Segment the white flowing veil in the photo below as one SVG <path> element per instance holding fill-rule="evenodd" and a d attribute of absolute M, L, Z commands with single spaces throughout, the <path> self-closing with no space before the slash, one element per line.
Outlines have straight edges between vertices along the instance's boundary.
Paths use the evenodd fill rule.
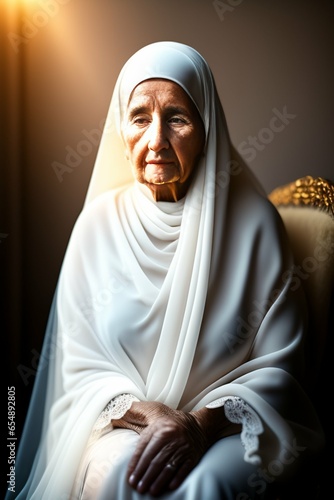
<path fill-rule="evenodd" d="M 226 188 L 230 182 L 228 169 L 236 162 L 230 158 L 230 144 L 224 114 L 216 90 L 211 71 L 203 57 L 193 48 L 174 42 L 159 42 L 144 47 L 131 57 L 120 72 L 113 93 L 83 210 L 91 201 L 108 190 L 133 182 L 133 177 L 124 153 L 124 147 L 120 132 L 121 123 L 125 106 L 133 88 L 141 81 L 151 78 L 167 78 L 181 85 L 195 103 L 203 120 L 206 132 L 207 142 L 210 146 L 202 160 L 194 189 L 191 196 L 187 200 L 188 206 L 185 211 L 191 224 L 188 224 L 188 233 L 195 220 L 202 233 L 201 240 L 208 242 L 207 255 L 202 252 L 197 256 L 208 261 L 199 280 L 193 281 L 191 294 L 198 297 L 199 317 L 203 312 L 203 307 L 209 276 L 215 203 L 220 202 L 219 212 L 223 214 L 226 197 L 217 196 L 216 165 L 220 166 L 220 183 Z M 57 337 L 57 287 L 54 296 L 45 335 L 40 361 L 18 452 L 16 464 L 16 490 L 20 491 L 25 486 L 18 498 L 24 498 L 27 491 L 33 491 L 44 471 L 49 412 L 52 406 L 62 393 L 63 385 L 59 377 L 59 367 L 61 363 L 61 343 Z M 204 165 L 211 165 L 209 171 Z M 186 233 L 184 239 L 190 241 Z M 203 203 L 207 207 L 203 211 Z"/>
<path fill-rule="evenodd" d="M 83 213 L 108 191 L 134 182 L 124 149 L 120 131 L 125 109 L 132 91 L 140 82 L 152 78 L 166 78 L 179 84 L 193 100 L 203 121 L 206 135 L 205 149 L 184 202 L 180 236 L 168 279 L 168 293 L 159 343 L 147 377 L 145 392 L 138 382 L 136 397 L 162 401 L 169 406 L 189 411 L 231 394 L 252 403 L 265 422 L 270 436 L 268 443 L 273 444 L 278 454 L 283 441 L 293 438 L 292 427 L 310 447 L 318 448 L 318 438 L 311 441 L 318 432 L 317 421 L 306 400 L 296 410 L 292 404 L 289 409 L 283 408 L 287 418 L 279 416 L 280 397 L 275 388 L 280 384 L 299 396 L 297 385 L 285 368 L 299 348 L 303 326 L 296 315 L 295 302 L 290 308 L 288 300 L 283 306 L 278 297 L 289 295 L 290 278 L 280 283 L 281 273 L 292 265 L 290 253 L 280 250 L 284 232 L 278 216 L 269 203 L 262 188 L 231 144 L 224 114 L 211 71 L 205 60 L 196 50 L 181 43 L 165 41 L 153 43 L 137 51 L 123 67 L 116 83 L 83 209 Z M 51 467 L 46 462 L 47 451 L 51 448 L 48 437 L 50 411 L 60 399 L 67 401 L 61 367 L 63 359 L 62 344 L 58 337 L 58 314 L 56 302 L 59 289 L 58 283 L 47 326 L 43 349 L 17 459 L 17 486 L 18 496 L 8 495 L 8 499 L 41 498 L 41 490 L 47 500 L 69 500 L 65 492 L 69 492 L 95 417 L 96 407 L 107 402 L 107 388 L 102 395 L 88 387 L 80 402 L 93 405 L 79 431 L 76 427 L 77 415 L 65 407 L 60 419 L 64 426 Z M 217 319 L 228 317 L 227 326 L 236 330 L 235 319 L 243 313 L 246 319 L 254 311 L 253 298 L 266 305 L 264 316 L 254 330 L 254 343 L 245 338 L 232 357 L 225 345 L 223 368 L 216 362 L 217 375 L 199 390 L 183 400 L 201 331 L 222 343 L 228 336 Z M 102 391 L 105 379 L 97 378 L 98 389 Z M 270 301 L 270 292 L 276 287 L 279 293 Z M 213 349 L 202 340 L 202 349 Z M 265 384 L 273 383 L 273 395 Z M 102 344 L 107 355 L 107 338 Z M 156 376 L 160 369 L 165 373 L 161 378 Z M 239 366 L 238 359 L 248 359 Z M 60 464 L 56 471 L 53 463 Z M 173 279 L 181 275 L 183 280 Z M 206 304 L 210 292 L 210 304 Z M 294 427 L 289 422 L 298 422 Z"/>

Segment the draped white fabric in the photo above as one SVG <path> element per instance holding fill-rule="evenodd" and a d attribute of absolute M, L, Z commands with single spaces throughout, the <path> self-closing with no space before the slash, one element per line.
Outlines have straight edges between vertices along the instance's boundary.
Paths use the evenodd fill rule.
<path fill-rule="evenodd" d="M 38 454 L 25 490 L 18 498 L 57 500 L 69 498 L 78 466 L 96 419 L 110 399 L 122 393 L 131 393 L 140 400 L 155 400 L 186 411 L 197 409 L 227 396 L 238 396 L 254 409 L 262 422 L 264 430 L 253 458 L 264 464 L 279 458 L 285 447 L 297 442 L 308 454 L 322 447 L 322 433 L 312 408 L 298 381 L 303 369 L 303 333 L 306 325 L 303 298 L 293 285 L 291 270 L 292 262 L 281 220 L 247 167 L 231 146 L 223 112 L 210 70 L 201 56 L 191 48 L 175 42 L 161 42 L 152 44 L 138 51 L 124 66 L 117 81 L 85 204 L 72 233 L 59 279 L 52 318 L 48 328 L 48 376 L 47 397 L 39 396 L 36 388 L 32 405 L 46 410 Z M 155 202 L 147 188 L 132 181 L 131 171 L 124 155 L 120 132 L 123 114 L 132 90 L 141 81 L 155 77 L 166 78 L 180 84 L 195 102 L 205 125 L 206 145 L 196 176 L 185 198 L 175 203 Z M 45 378 L 45 369 L 38 375 Z M 26 452 L 21 449 L 22 462 Z"/>

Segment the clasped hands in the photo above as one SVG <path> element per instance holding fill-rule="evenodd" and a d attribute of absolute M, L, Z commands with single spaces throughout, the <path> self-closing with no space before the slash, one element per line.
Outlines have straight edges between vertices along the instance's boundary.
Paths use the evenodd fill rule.
<path fill-rule="evenodd" d="M 189 413 L 172 409 L 160 402 L 133 402 L 131 407 L 121 419 L 112 420 L 113 427 L 135 430 L 140 436 L 139 442 L 129 463 L 127 476 L 129 484 L 141 494 L 149 492 L 152 496 L 157 496 L 167 491 L 176 489 L 198 463 L 211 445 L 220 438 L 238 432 L 239 428 L 228 421 L 225 416 L 223 407 L 214 409 L 203 408 Z"/>

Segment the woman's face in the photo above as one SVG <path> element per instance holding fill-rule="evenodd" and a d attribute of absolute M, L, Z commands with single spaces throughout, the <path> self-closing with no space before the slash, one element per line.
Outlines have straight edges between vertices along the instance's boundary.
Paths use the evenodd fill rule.
<path fill-rule="evenodd" d="M 148 186 L 155 200 L 160 201 L 175 201 L 180 199 L 185 195 L 191 180 L 192 176 L 204 147 L 205 135 L 203 124 L 197 109 L 191 99 L 180 86 L 173 82 L 163 79 L 151 79 L 143 82 L 136 87 L 131 95 L 122 129 L 123 136 L 126 148 L 126 154 L 131 163 L 136 180 Z"/>

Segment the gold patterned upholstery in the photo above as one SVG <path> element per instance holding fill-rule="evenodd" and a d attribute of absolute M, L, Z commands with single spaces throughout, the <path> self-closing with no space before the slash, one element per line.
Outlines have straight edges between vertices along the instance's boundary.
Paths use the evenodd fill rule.
<path fill-rule="evenodd" d="M 272 191 L 269 195 L 269 199 L 277 206 L 307 206 L 316 208 L 324 211 L 334 218 L 334 183 L 321 177 L 304 176 L 295 181 L 277 188 Z"/>
<path fill-rule="evenodd" d="M 334 298 L 334 182 L 320 177 L 305 176 L 285 185 L 276 188 L 268 196 L 270 200 L 278 209 L 288 233 L 295 259 L 295 266 L 293 272 L 293 287 L 303 286 L 308 304 L 309 316 L 309 334 L 307 340 L 306 365 L 307 379 L 305 385 L 310 394 L 324 428 L 328 450 L 317 463 L 317 469 L 310 470 L 310 478 L 314 478 L 314 484 L 303 477 L 282 494 L 277 500 L 291 500 L 297 498 L 309 498 L 320 500 L 327 497 L 326 492 L 331 484 L 331 473 L 326 453 L 331 452 L 333 445 L 331 416 L 328 408 L 332 387 L 332 358 L 329 346 L 331 336 L 334 332 L 334 317 L 333 312 Z"/>
<path fill-rule="evenodd" d="M 329 329 L 331 302 L 333 297 L 334 267 L 334 182 L 320 177 L 305 176 L 285 185 L 278 187 L 271 192 L 268 197 L 277 208 L 282 218 L 288 233 L 295 259 L 294 280 L 294 286 L 300 285 L 304 288 L 310 312 L 310 352 L 312 352 L 312 365 L 308 367 L 308 371 L 311 383 L 316 384 L 316 375 L 321 365 Z"/>

